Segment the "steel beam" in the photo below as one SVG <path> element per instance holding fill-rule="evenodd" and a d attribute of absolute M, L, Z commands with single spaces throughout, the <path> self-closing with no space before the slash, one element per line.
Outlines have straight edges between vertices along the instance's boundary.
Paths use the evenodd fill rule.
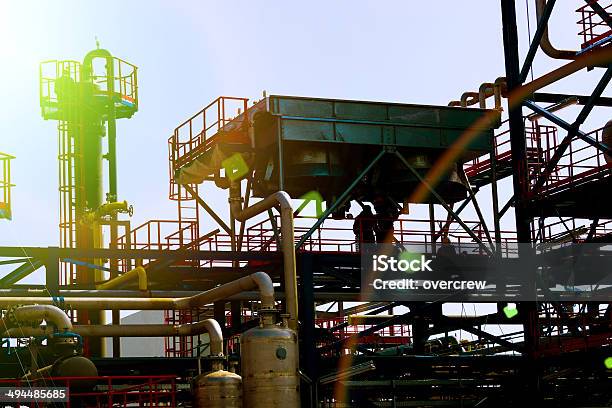
<path fill-rule="evenodd" d="M 476 212 L 483 229 L 487 238 L 491 248 L 497 248 L 494 244 L 489 230 L 484 219 L 482 212 L 478 203 L 474 192 L 469 184 L 469 180 L 467 180 L 467 187 L 468 193 Z"/>
<path fill-rule="evenodd" d="M 579 130 L 580 125 L 582 124 L 592 109 L 595 98 L 601 94 L 609 82 L 612 77 L 612 68 L 609 68 L 600 81 L 588 103 L 586 103 L 573 124 L 570 124 L 547 110 L 528 100 L 522 102 L 529 108 L 562 128 L 568 132 L 555 151 L 551 159 L 547 162 L 546 166 L 539 176 L 533 188 L 534 193 L 538 192 L 552 172 L 571 143 L 572 139 L 576 136 L 592 146 L 608 154 L 612 153 L 612 149 L 605 144 L 598 141 L 590 136 Z"/>
<path fill-rule="evenodd" d="M 449 228 L 452 221 L 452 216 L 449 215 L 449 216 L 445 222 L 444 226 L 442 227 L 440 231 L 434 234 L 434 241 L 436 240 Z M 460 214 L 467 206 L 470 203 L 471 199 L 469 196 L 468 198 L 466 198 L 455 212 L 456 215 L 460 215 Z"/>
<path fill-rule="evenodd" d="M 312 234 L 339 205 L 342 204 L 355 187 L 380 159 L 386 153 L 385 150 L 381 150 L 378 154 L 360 173 L 349 186 L 337 199 L 329 208 L 327 208 L 314 224 L 305 234 L 301 236 L 295 248 L 296 252 Z"/>
<path fill-rule="evenodd" d="M 0 257 L 11 257 L 18 256 L 19 252 L 23 257 L 24 250 L 30 256 L 41 259 L 48 259 L 50 253 L 56 260 L 67 258 L 95 258 L 144 259 L 185 260 L 281 260 L 281 254 L 276 252 L 269 252 L 261 253 L 249 251 L 234 252 L 226 251 L 210 251 L 176 250 L 172 251 L 164 250 L 128 249 L 86 248 L 31 247 L 0 247 Z"/>
<path fill-rule="evenodd" d="M 541 92 L 537 92 L 533 94 L 532 100 L 535 102 L 550 103 L 558 103 L 571 98 L 577 98 L 577 105 L 585 105 L 589 99 L 593 96 L 589 95 L 561 94 Z M 594 105 L 597 106 L 608 107 L 612 107 L 612 98 L 600 96 L 594 100 Z"/>
<path fill-rule="evenodd" d="M 7 288 L 18 282 L 32 273 L 41 267 L 44 263 L 37 259 L 28 259 L 24 263 L 3 277 L 0 281 L 0 288 Z"/>
<path fill-rule="evenodd" d="M 428 182 L 421 177 L 421 176 L 410 164 L 403 156 L 400 152 L 396 151 L 395 150 L 395 154 L 402 162 L 413 174 L 430 192 L 453 218 L 459 223 L 470 236 L 489 256 L 492 252 L 468 226 L 461 219 L 435 190 Z"/>
<path fill-rule="evenodd" d="M 181 186 L 188 192 L 189 192 L 199 205 L 201 205 L 204 210 L 215 220 L 224 231 L 230 235 L 232 235 L 232 230 L 215 212 L 199 195 L 194 189 L 186 184 Z"/>

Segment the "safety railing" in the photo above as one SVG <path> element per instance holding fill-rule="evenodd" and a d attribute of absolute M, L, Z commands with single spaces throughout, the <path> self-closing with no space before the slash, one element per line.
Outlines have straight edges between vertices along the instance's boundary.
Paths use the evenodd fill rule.
<path fill-rule="evenodd" d="M 386 344 L 409 344 L 411 341 L 411 331 L 409 325 L 391 325 L 386 327 L 382 328 L 371 335 L 360 337 L 359 344 L 373 343 Z M 348 324 L 348 317 L 336 317 L 338 318 L 318 319 L 315 320 L 315 326 L 321 329 L 328 330 L 336 328 L 333 332 L 337 339 L 342 340 L 353 335 L 374 327 L 370 324 Z"/>
<path fill-rule="evenodd" d="M 135 407 L 177 407 L 176 393 L 177 389 L 175 376 L 167 375 L 159 376 L 108 376 L 86 377 L 53 377 L 28 381 L 17 379 L 0 379 L 0 387 L 18 387 L 26 390 L 30 387 L 68 387 L 68 402 L 61 403 L 66 407 L 98 407 L 102 408 Z M 33 407 L 41 407 L 41 401 L 33 402 L 19 402 L 18 406 Z"/>
<path fill-rule="evenodd" d="M 602 308 L 598 305 L 585 303 L 577 304 L 559 302 L 542 307 L 539 309 L 538 323 L 542 328 L 537 352 L 541 356 L 557 355 L 563 353 L 599 348 L 612 345 L 612 335 L 610 315 L 606 311 L 606 307 Z"/>
<path fill-rule="evenodd" d="M 447 224 L 447 220 L 434 220 L 435 230 L 432 235 L 430 219 L 385 219 L 376 218 L 368 219 L 329 220 L 328 227 L 325 222 L 303 243 L 302 250 L 310 252 L 359 252 L 359 242 L 366 243 L 374 241 L 364 236 L 365 226 L 371 227 L 372 223 L 383 222 L 392 222 L 394 241 L 406 245 L 415 245 L 427 253 L 435 252 L 436 245 L 440 242 L 440 235 L 446 235 L 459 252 L 467 251 L 469 254 L 478 249 L 473 239 L 457 222 L 453 221 Z M 269 220 L 265 219 L 249 227 L 243 239 L 246 251 L 277 251 L 278 247 L 274 229 Z M 469 228 L 481 241 L 487 241 L 487 236 L 485 230 L 479 221 L 463 221 Z M 298 222 L 312 220 L 306 217 L 296 217 L 295 237 L 297 242 L 309 229 L 308 225 L 301 226 Z M 516 235 L 514 231 L 501 230 L 502 245 L 509 246 L 516 241 Z M 221 235 L 214 241 L 221 245 L 225 243 Z M 281 217 L 277 217 L 275 222 L 279 225 Z M 357 237 L 354 231 L 360 231 Z"/>
<path fill-rule="evenodd" d="M 117 239 L 117 248 L 122 249 L 163 250 L 170 251 L 184 249 L 198 250 L 201 240 L 199 234 L 197 223 L 185 221 L 182 222 L 174 220 L 151 220 L 131 230 L 128 238 L 125 234 Z M 133 267 L 132 263 L 124 260 L 119 260 L 119 271 L 126 272 Z M 198 261 L 181 261 L 192 266 L 198 266 Z M 144 267 L 152 260 L 142 260 Z"/>
<path fill-rule="evenodd" d="M 244 98 L 221 96 L 213 101 L 191 117 L 182 123 L 175 129 L 173 134 L 168 140 L 170 151 L 170 158 L 172 166 L 172 171 L 195 158 L 206 150 L 217 133 L 232 121 L 244 121 L 248 120 L 248 116 L 244 114 L 248 108 L 248 99 Z M 238 113 L 235 117 L 231 115 L 238 109 L 243 113 Z"/>
<path fill-rule="evenodd" d="M 191 242 L 197 240 L 199 232 L 195 230 L 193 223 L 185 222 L 181 226 L 177 220 L 150 220 L 135 228 L 130 233 L 130 241 L 131 248 L 127 248 L 127 239 L 125 235 L 118 238 L 118 247 L 122 249 L 138 249 L 161 250 L 174 250 L 183 248 L 186 241 Z"/>
<path fill-rule="evenodd" d="M 554 172 L 551 176 L 547 178 L 543 186 L 538 193 L 550 194 L 575 187 L 579 184 L 592 180 L 607 177 L 611 174 L 612 160 L 605 157 L 604 153 L 581 139 L 575 138 L 568 147 L 566 151 L 557 164 Z M 547 162 L 552 157 L 560 142 L 555 139 L 550 141 L 545 147 L 544 156 Z M 603 142 L 603 127 L 586 134 L 599 142 Z M 533 175 L 537 174 L 542 167 L 541 165 Z M 532 183 L 536 181 L 536 177 L 532 177 Z"/>
<path fill-rule="evenodd" d="M 106 72 L 102 75 L 98 74 L 94 71 L 91 80 L 97 85 L 101 92 L 108 92 L 110 87 L 109 81 L 112 81 L 112 86 L 116 103 L 120 106 L 125 106 L 131 108 L 137 108 L 138 104 L 138 92 L 137 69 L 135 65 L 116 57 L 113 57 L 113 70 L 114 74 L 112 78 L 107 77 Z"/>
<path fill-rule="evenodd" d="M 608 24 L 595 12 L 589 4 L 585 4 L 577 9 L 576 11 L 580 16 L 577 22 L 579 29 L 578 35 L 582 38 L 582 48 L 591 47 L 597 43 L 607 39 L 608 37 L 612 36 L 612 30 Z M 589 3 L 597 3 L 610 15 L 612 4 L 606 1 L 589 0 Z"/>
<path fill-rule="evenodd" d="M 540 243 L 551 243 L 560 244 L 572 242 L 575 243 L 584 242 L 591 230 L 591 224 L 590 220 L 579 219 L 568 217 L 564 217 L 551 221 L 548 219 L 540 225 L 534 221 L 532 229 L 532 241 Z M 612 234 L 612 220 L 602 220 L 596 224 L 592 234 L 593 238 Z"/>
<path fill-rule="evenodd" d="M 548 160 L 546 146 L 552 145 L 556 145 L 557 131 L 556 127 L 536 124 L 532 122 L 531 126 L 525 126 L 527 148 L 526 149 L 527 159 L 531 169 L 538 168 Z M 496 134 L 494 138 L 494 146 L 497 178 L 499 179 L 512 174 L 511 165 L 511 153 L 510 132 L 508 128 L 508 122 L 507 120 L 502 123 L 502 131 Z M 489 155 L 483 155 L 468 162 L 464 165 L 464 169 L 469 180 L 476 178 L 481 174 L 490 172 L 492 168 L 492 164 Z"/>

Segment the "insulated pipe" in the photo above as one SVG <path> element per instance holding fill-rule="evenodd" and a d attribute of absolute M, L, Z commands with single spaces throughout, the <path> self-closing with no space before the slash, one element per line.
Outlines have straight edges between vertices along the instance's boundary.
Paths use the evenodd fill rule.
<path fill-rule="evenodd" d="M 185 298 L 180 298 L 175 300 L 175 309 L 187 309 L 199 307 L 218 300 L 226 299 L 235 294 L 250 290 L 254 288 L 258 288 L 261 296 L 262 308 L 267 309 L 274 309 L 274 290 L 271 278 L 265 272 L 258 272 L 220 286 L 200 294 Z"/>
<path fill-rule="evenodd" d="M 486 109 L 486 99 L 489 97 L 494 95 L 494 86 L 496 86 L 492 83 L 484 83 L 480 85 L 479 90 L 479 107 L 483 109 Z"/>
<path fill-rule="evenodd" d="M 461 97 L 461 107 L 467 107 L 467 106 L 476 104 L 478 102 L 479 94 L 475 92 L 465 92 Z"/>
<path fill-rule="evenodd" d="M 230 187 L 229 200 L 231 213 L 239 222 L 244 222 L 248 219 L 253 217 L 279 205 L 281 216 L 281 247 L 283 255 L 284 273 L 284 282 L 285 288 L 287 313 L 289 314 L 288 324 L 290 329 L 297 330 L 298 314 L 296 266 L 294 240 L 294 228 L 293 209 L 291 203 L 291 198 L 286 192 L 282 191 L 277 192 L 258 202 L 242 210 L 241 201 L 240 183 L 233 183 Z"/>
<path fill-rule="evenodd" d="M 119 299 L 128 297 L 144 299 L 149 298 L 174 298 L 199 294 L 200 292 L 189 290 L 182 291 L 178 290 L 150 290 L 146 291 L 117 289 L 119 290 L 60 290 L 59 295 L 64 303 L 66 298 L 77 297 L 106 297 Z M 318 301 L 334 301 L 359 302 L 359 293 L 333 292 L 326 291 L 321 293 L 317 291 L 314 298 Z M 45 295 L 46 291 L 37 289 L 31 290 L 16 289 L 14 293 L 13 290 L 0 289 L 0 305 L 4 295 L 35 297 Z M 227 298 L 228 301 L 256 301 L 261 299 L 259 291 L 253 290 L 251 291 L 245 291 Z M 276 300 L 285 300 L 284 292 L 275 290 L 274 295 Z"/>
<path fill-rule="evenodd" d="M 274 308 L 274 292 L 272 280 L 265 272 L 257 272 L 252 274 L 190 297 L 180 298 L 139 298 L 93 297 L 75 297 L 58 299 L 53 297 L 31 297 L 27 296 L 17 297 L 0 297 L 0 308 L 6 309 L 11 306 L 26 304 L 51 305 L 60 302 L 67 307 L 82 309 L 125 310 L 167 310 L 186 309 L 200 307 L 232 296 L 248 290 L 259 289 L 263 308 Z"/>
<path fill-rule="evenodd" d="M 577 51 L 567 50 L 561 50 L 556 48 L 551 44 L 548 32 L 548 24 L 543 32 L 540 44 L 541 49 L 550 57 L 555 59 L 559 59 L 574 60 L 577 58 Z M 536 0 L 536 13 L 538 22 L 539 22 L 546 6 L 546 0 Z"/>
<path fill-rule="evenodd" d="M 501 111 L 502 107 L 502 96 L 507 95 L 507 82 L 505 77 L 498 77 L 494 82 L 494 90 L 495 108 Z"/>
<path fill-rule="evenodd" d="M 210 346 L 211 354 L 217 356 L 223 354 L 223 339 L 222 330 L 218 322 L 213 319 L 208 319 L 198 322 L 179 325 L 154 324 L 118 325 L 78 325 L 73 327 L 70 331 L 85 337 L 145 337 L 196 336 L 208 332 L 210 337 Z M 17 338 L 39 336 L 49 336 L 53 334 L 53 330 L 47 327 L 24 327 L 22 328 L 11 328 L 5 331 L 0 337 L 9 338 Z"/>
<path fill-rule="evenodd" d="M 73 327 L 70 319 L 63 310 L 53 305 L 29 305 L 19 307 L 12 312 L 18 323 L 24 322 L 41 324 L 39 323 L 44 320 L 53 324 L 59 331 L 71 331 Z M 6 321 L 2 321 L 4 327 L 6 327 Z M 21 328 L 15 328 L 15 330 L 21 330 Z"/>
<path fill-rule="evenodd" d="M 139 279 L 138 280 L 138 286 L 139 290 L 146 291 L 148 287 L 148 283 L 146 270 L 141 266 L 139 266 L 125 273 L 107 281 L 103 283 L 96 285 L 96 288 L 102 290 L 115 288 L 135 278 Z"/>
<path fill-rule="evenodd" d="M 462 94 L 460 101 L 453 101 L 449 102 L 448 106 L 456 106 L 467 107 L 478 103 L 480 108 L 486 109 L 486 99 L 494 95 L 495 105 L 495 109 L 500 110 L 502 109 L 502 98 L 507 92 L 506 77 L 498 77 L 494 83 L 484 83 L 480 85 L 478 93 L 474 92 L 466 92 Z"/>

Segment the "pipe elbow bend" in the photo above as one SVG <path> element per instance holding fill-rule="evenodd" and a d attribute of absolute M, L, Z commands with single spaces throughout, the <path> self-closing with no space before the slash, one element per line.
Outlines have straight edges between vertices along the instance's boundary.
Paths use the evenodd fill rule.
<path fill-rule="evenodd" d="M 148 282 L 147 273 L 145 268 L 141 266 L 137 266 L 139 267 L 135 268 L 138 278 L 138 284 L 139 290 L 144 291 L 148 290 Z"/>
<path fill-rule="evenodd" d="M 16 319 L 35 323 L 39 323 L 43 320 L 51 322 L 58 330 L 65 331 L 71 331 L 73 327 L 70 319 L 63 310 L 53 305 L 30 305 L 17 308 L 14 312 Z"/>
<path fill-rule="evenodd" d="M 264 272 L 257 272 L 250 275 L 252 280 L 254 281 L 258 288 L 260 293 L 262 308 L 267 309 L 274 309 L 275 305 L 274 294 L 274 288 L 272 280 L 269 275 Z"/>
<path fill-rule="evenodd" d="M 278 202 L 282 210 L 283 209 L 292 209 L 291 198 L 289 194 L 287 192 L 283 191 L 279 191 L 274 194 L 275 198 Z"/>
<path fill-rule="evenodd" d="M 218 356 L 223 356 L 223 339 L 222 328 L 216 320 L 212 319 L 207 319 L 201 322 L 206 330 L 209 334 L 210 344 L 210 348 L 211 354 Z"/>

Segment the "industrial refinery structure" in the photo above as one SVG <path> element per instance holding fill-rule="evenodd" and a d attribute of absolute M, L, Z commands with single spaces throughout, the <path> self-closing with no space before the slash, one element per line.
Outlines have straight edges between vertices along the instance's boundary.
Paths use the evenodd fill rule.
<path fill-rule="evenodd" d="M 119 119 L 138 120 L 138 67 L 97 47 L 82 60 L 43 61 L 40 68 L 40 103 L 43 119 L 57 122 L 60 206 L 58 247 L 0 247 L 0 264 L 15 266 L 0 277 L 1 332 L 0 387 L 69 387 L 68 406 L 81 407 L 412 407 L 597 406 L 612 405 L 612 297 L 606 280 L 611 239 L 612 127 L 581 128 L 593 110 L 612 106 L 612 99 L 603 96 L 612 76 L 612 18 L 604 1 L 588 0 L 579 10 L 579 49 L 562 51 L 552 46 L 547 27 L 552 12 L 568 12 L 553 0 L 535 0 L 538 22 L 525 60 L 519 60 L 515 0 L 501 0 L 505 69 L 442 106 L 287 96 L 264 93 L 260 100 L 220 96 L 174 128 L 168 140 L 169 199 L 176 203 L 176 219 L 155 219 L 136 226 L 130 221 L 134 209 L 147 203 L 127 203 L 117 188 L 117 150 L 121 143 Z M 375 298 L 364 285 L 363 261 L 375 243 L 405 253 L 418 247 L 422 262 L 476 276 L 492 264 L 506 272 L 491 294 L 467 294 L 470 301 L 496 305 L 496 311 L 478 316 L 444 314 L 443 305 L 465 301 L 462 293 L 435 293 L 434 297 Z M 122 357 L 121 337 L 165 337 L 164 357 Z M 579 93 L 550 93 L 547 88 L 584 69 L 602 73 L 597 86 Z M 598 269 L 596 280 L 572 275 L 572 286 L 590 286 L 589 291 L 549 293 L 562 272 L 579 264 Z M 14 157 L 0 153 L 0 218 L 10 219 L 10 160 Z M 155 310 L 164 312 L 164 321 L 157 324 L 121 324 L 120 311 Z M 562 67 L 530 80 L 527 75 L 537 52 L 563 61 Z M 213 185 L 217 194 L 227 196 L 229 219 L 218 214 L 201 186 Z M 512 179 L 513 195 L 506 201 L 499 200 L 498 183 Z M 19 283 L 23 278 L 43 268 L 46 282 L 36 285 Z M 574 104 L 581 109 L 571 124 L 555 113 Z M 505 334 L 490 330 L 491 325 L 520 325 L 521 330 Z M 513 212 L 515 220 L 511 229 L 504 217 Z M 457 338 L 458 331 L 471 333 L 471 340 Z"/>

